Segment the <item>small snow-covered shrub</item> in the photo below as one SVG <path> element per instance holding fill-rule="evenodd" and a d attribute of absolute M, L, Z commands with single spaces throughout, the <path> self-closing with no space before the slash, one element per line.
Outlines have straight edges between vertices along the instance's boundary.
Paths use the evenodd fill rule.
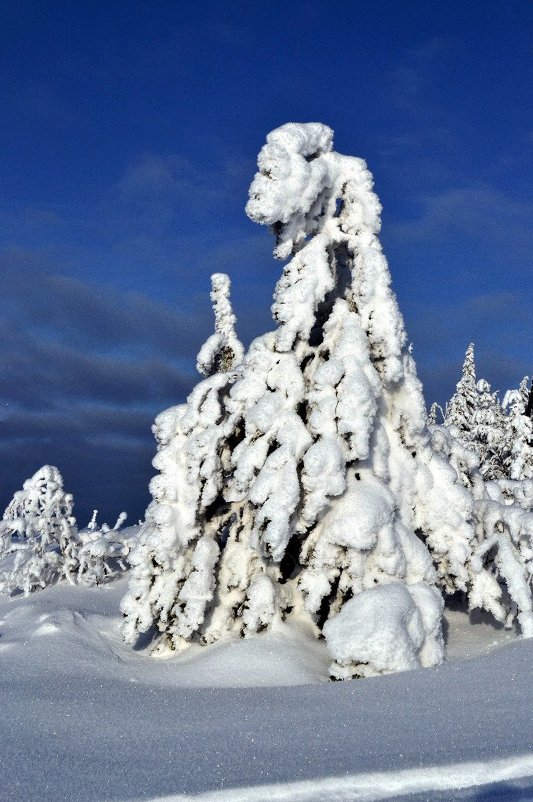
<path fill-rule="evenodd" d="M 115 525 L 112 530 L 105 522 L 99 530 L 96 524 L 96 517 L 97 511 L 95 511 L 92 520 L 86 529 L 78 531 L 77 540 L 76 558 L 78 563 L 76 574 L 77 581 L 87 585 L 98 585 L 127 570 L 128 566 L 128 557 L 131 547 L 131 539 L 119 530 L 126 519 L 126 513 L 121 513 Z"/>
<path fill-rule="evenodd" d="M 272 309 L 277 329 L 253 341 L 245 355 L 236 337 L 227 277 L 213 276 L 216 333 L 201 350 L 198 365 L 205 377 L 190 394 L 187 403 L 160 413 L 153 427 L 159 449 L 153 463 L 159 473 L 150 484 L 152 496 L 139 546 L 132 555 L 133 570 L 129 590 L 122 603 L 125 638 L 130 641 L 151 629 L 158 630 L 157 648 L 180 649 L 192 641 L 212 643 L 228 632 L 250 635 L 291 614 L 307 617 L 334 642 L 335 622 L 343 621 L 368 598 L 366 629 L 357 626 L 349 653 L 332 651 L 339 675 L 386 672 L 442 660 L 437 583 L 445 574 L 450 587 L 467 588 L 474 529 L 472 496 L 450 464 L 432 449 L 421 388 L 379 240 L 381 208 L 365 161 L 333 152 L 333 131 L 320 123 L 290 124 L 272 131 L 258 157 L 259 170 L 251 185 L 247 213 L 252 220 L 270 227 L 276 238 L 275 257 L 288 261 L 277 284 Z M 400 653 L 392 647 L 375 656 L 365 634 L 386 632 L 383 610 L 399 597 L 407 634 Z M 441 576 L 436 573 L 429 548 L 440 556 Z"/>
<path fill-rule="evenodd" d="M 72 583 L 98 584 L 126 567 L 125 559 L 129 551 L 129 544 L 118 530 L 126 515 L 120 517 L 114 530 L 104 525 L 100 531 L 95 530 L 95 516 L 86 531 L 79 532 L 73 514 L 73 497 L 64 491 L 62 476 L 56 467 L 45 465 L 24 483 L 22 490 L 16 492 L 5 512 L 0 527 L 0 589 L 10 594 L 21 592 L 25 595 L 65 578 Z"/>

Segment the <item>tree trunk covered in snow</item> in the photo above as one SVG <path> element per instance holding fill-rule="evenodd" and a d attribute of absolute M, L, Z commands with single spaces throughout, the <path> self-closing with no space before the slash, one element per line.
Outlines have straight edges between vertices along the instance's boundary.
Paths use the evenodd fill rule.
<path fill-rule="evenodd" d="M 198 364 L 208 377 L 198 384 L 184 404 L 161 413 L 154 426 L 158 450 L 144 535 L 134 557 L 133 578 L 123 604 L 126 637 L 132 642 L 142 632 L 162 633 L 154 639 L 162 647 L 180 648 L 192 640 L 211 643 L 227 632 L 254 633 L 291 614 L 308 616 L 325 635 L 334 660 L 331 673 L 338 677 L 370 674 L 438 663 L 442 658 L 440 582 L 449 591 L 467 588 L 472 538 L 472 498 L 448 463 L 431 449 L 422 392 L 378 237 L 381 209 L 366 162 L 332 151 L 332 130 L 318 123 L 286 125 L 270 133 L 258 159 L 259 171 L 251 184 L 247 213 L 252 220 L 270 226 L 276 237 L 275 257 L 288 261 L 276 286 L 272 310 L 277 329 L 254 340 L 244 357 L 234 332 L 227 280 L 215 276 L 213 296 L 217 318 L 216 333 L 202 349 Z"/>

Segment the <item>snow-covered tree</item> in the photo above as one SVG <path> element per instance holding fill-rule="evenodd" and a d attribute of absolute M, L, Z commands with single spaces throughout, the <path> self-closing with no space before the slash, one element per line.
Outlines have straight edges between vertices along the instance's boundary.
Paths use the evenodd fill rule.
<path fill-rule="evenodd" d="M 479 469 L 479 460 L 470 443 L 464 444 L 457 435 L 458 430 L 453 427 L 435 426 L 431 429 L 433 450 L 447 460 L 470 493 L 473 503 L 472 517 L 474 522 L 475 536 L 469 544 L 470 552 L 467 559 L 469 577 L 465 588 L 469 609 L 484 608 L 498 621 L 510 626 L 516 622 L 522 634 L 527 637 L 533 636 L 533 598 L 532 594 L 533 564 L 533 482 L 507 480 L 485 481 Z M 454 592 L 452 586 L 447 592 Z"/>
<path fill-rule="evenodd" d="M 506 457 L 506 472 L 508 478 L 514 480 L 529 479 L 533 478 L 533 420 L 526 414 L 529 394 L 527 387 L 529 378 L 525 376 L 520 385 L 519 389 L 507 391 L 504 397 L 503 406 L 507 410 L 506 431 L 507 452 Z"/>
<path fill-rule="evenodd" d="M 438 418 L 440 417 L 442 422 L 444 419 L 444 412 L 441 406 L 437 402 L 433 402 L 430 408 L 427 419 L 427 425 L 430 426 L 438 424 Z"/>
<path fill-rule="evenodd" d="M 533 390 L 533 386 L 530 387 L 530 380 L 528 376 L 524 376 L 519 385 L 518 391 L 520 395 L 522 401 L 523 407 L 523 414 L 527 416 L 527 417 L 531 417 L 531 395 Z"/>
<path fill-rule="evenodd" d="M 479 457 L 481 474 L 488 480 L 502 478 L 505 472 L 506 430 L 507 426 L 506 417 L 500 403 L 497 392 L 492 392 L 490 385 L 486 380 L 480 379 L 477 383 L 476 387 L 478 395 L 476 407 L 473 414 L 471 431 L 469 437 L 473 449 Z"/>
<path fill-rule="evenodd" d="M 77 566 L 73 554 L 77 532 L 72 512 L 73 502 L 72 495 L 65 493 L 61 474 L 56 467 L 45 465 L 24 483 L 22 490 L 16 492 L 4 514 L 3 523 L 11 535 L 8 550 L 15 554 L 10 573 L 3 579 L 7 591 L 20 590 L 26 594 L 36 589 L 52 583 L 64 574 L 69 578 Z"/>
<path fill-rule="evenodd" d="M 474 350 L 474 344 L 470 343 L 466 352 L 460 381 L 456 384 L 456 391 L 446 406 L 444 425 L 448 427 L 452 426 L 456 427 L 463 442 L 471 439 L 471 433 L 473 426 L 473 418 L 478 404 L 478 393 L 476 383 L 476 372 Z"/>
<path fill-rule="evenodd" d="M 122 604 L 126 638 L 132 642 L 140 632 L 159 631 L 159 647 L 181 648 L 192 640 L 212 642 L 228 631 L 249 635 L 290 614 L 307 616 L 323 629 L 334 660 L 332 675 L 342 677 L 389 671 L 418 664 L 431 665 L 442 660 L 440 581 L 448 590 L 467 589 L 472 538 L 472 498 L 448 463 L 431 450 L 424 401 L 379 240 L 380 208 L 365 162 L 332 151 L 332 130 L 322 124 L 288 124 L 270 133 L 258 159 L 259 170 L 251 186 L 247 212 L 252 220 L 270 226 L 276 237 L 275 257 L 289 260 L 276 287 L 272 310 L 278 329 L 255 340 L 241 362 L 238 346 L 227 359 L 215 358 L 210 343 L 201 350 L 199 364 L 208 377 L 193 390 L 186 403 L 160 414 L 154 428 L 159 450 L 153 464 L 160 473 L 151 482 L 152 500 L 139 546 L 132 558 L 134 569 L 129 591 Z M 224 293 L 225 318 L 234 320 Z M 219 322 L 213 348 L 220 354 Z M 427 545 L 438 558 L 436 573 Z M 386 648 L 379 636 L 387 626 Z"/>
<path fill-rule="evenodd" d="M 104 525 L 99 531 L 96 527 L 95 516 L 86 530 L 78 531 L 73 512 L 73 496 L 64 492 L 62 476 L 56 467 L 45 465 L 24 483 L 22 490 L 16 492 L 5 512 L 0 527 L 0 588 L 8 593 L 20 592 L 27 594 L 66 578 L 70 583 L 81 582 L 88 585 L 98 584 L 126 567 L 125 559 L 129 551 L 129 544 L 118 530 L 126 517 L 124 513 L 119 517 L 114 530 Z"/>

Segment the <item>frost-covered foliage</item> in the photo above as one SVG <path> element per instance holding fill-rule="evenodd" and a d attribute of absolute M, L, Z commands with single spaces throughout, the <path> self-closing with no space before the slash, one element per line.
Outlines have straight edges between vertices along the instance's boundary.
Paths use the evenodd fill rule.
<path fill-rule="evenodd" d="M 476 383 L 473 344 L 467 350 L 462 377 L 455 394 L 447 406 L 444 426 L 431 425 L 434 450 L 447 458 L 472 496 L 475 533 L 468 562 L 469 577 L 466 590 L 470 608 L 484 608 L 509 627 L 516 622 L 524 635 L 533 636 L 532 592 L 533 576 L 533 440 L 533 423 L 529 415 L 528 377 L 524 377 L 518 389 L 506 392 L 502 406 L 497 393 L 493 393 L 488 382 L 482 379 Z M 438 570 L 444 575 L 447 570 L 445 565 Z M 445 589 L 453 593 L 453 586 Z"/>
<path fill-rule="evenodd" d="M 128 558 L 131 548 L 130 534 L 120 530 L 127 517 L 126 512 L 120 514 L 113 528 L 111 528 L 105 523 L 98 529 L 96 522 L 97 511 L 95 510 L 92 519 L 87 528 L 77 533 L 76 551 L 77 567 L 76 575 L 77 581 L 87 585 L 98 585 L 127 570 L 128 566 Z"/>
<path fill-rule="evenodd" d="M 506 419 L 497 392 L 492 392 L 490 385 L 486 380 L 480 379 L 477 383 L 477 402 L 472 421 L 471 440 L 471 446 L 479 456 L 481 472 L 486 479 L 495 479 L 502 478 L 505 474 L 506 428 Z"/>
<path fill-rule="evenodd" d="M 259 171 L 251 184 L 247 213 L 252 220 L 270 226 L 276 237 L 275 257 L 289 260 L 276 287 L 272 310 L 278 329 L 254 340 L 241 362 L 239 348 L 231 348 L 229 360 L 212 357 L 234 336 L 226 280 L 214 279 L 223 290 L 225 327 L 220 324 L 219 295 L 213 290 L 217 332 L 200 353 L 199 366 L 209 376 L 194 388 L 186 403 L 159 414 L 154 428 L 158 449 L 145 528 L 132 560 L 134 568 L 129 591 L 122 604 L 125 637 L 133 642 L 140 633 L 152 631 L 158 648 L 181 648 L 191 641 L 213 642 L 229 631 L 247 635 L 291 614 L 308 616 L 325 631 L 335 661 L 333 676 L 364 675 L 438 663 L 443 657 L 437 581 L 466 591 L 470 574 L 467 565 L 474 537 L 472 497 L 450 465 L 431 449 L 422 392 L 378 237 L 381 209 L 366 162 L 332 151 L 332 130 L 322 124 L 287 124 L 269 134 L 258 159 Z M 350 631 L 348 651 L 339 648 L 337 633 L 346 627 Z M 380 631 L 388 644 L 378 653 L 370 643 Z M 439 577 L 435 571 L 428 546 L 439 556 Z"/>
<path fill-rule="evenodd" d="M 117 530 L 125 519 L 125 513 L 120 517 L 112 533 L 105 524 L 101 531 L 96 531 L 95 515 L 87 530 L 79 532 L 73 514 L 73 497 L 64 491 L 62 476 L 56 467 L 45 465 L 24 483 L 22 490 L 16 492 L 5 512 L 0 527 L 0 588 L 9 594 L 20 592 L 26 594 L 54 583 L 64 578 L 73 583 L 97 584 L 125 567 L 124 560 L 129 550 L 128 544 Z"/>
<path fill-rule="evenodd" d="M 433 402 L 430 408 L 427 419 L 427 424 L 430 426 L 444 421 L 444 412 L 441 406 L 437 402 Z M 439 422 L 439 416 L 441 420 Z"/>
<path fill-rule="evenodd" d="M 525 637 L 533 636 L 533 598 L 532 594 L 533 564 L 533 482 L 502 480 L 486 482 L 479 469 L 479 460 L 476 454 L 455 436 L 457 431 L 454 427 L 434 426 L 432 430 L 433 450 L 447 459 L 469 492 L 473 501 L 473 516 L 475 532 L 467 558 L 468 578 L 464 588 L 448 583 L 447 557 L 434 551 L 439 573 L 445 580 L 443 584 L 446 591 L 452 593 L 459 589 L 466 593 L 470 609 L 481 608 L 491 613 L 497 620 L 509 626 L 516 622 Z"/>

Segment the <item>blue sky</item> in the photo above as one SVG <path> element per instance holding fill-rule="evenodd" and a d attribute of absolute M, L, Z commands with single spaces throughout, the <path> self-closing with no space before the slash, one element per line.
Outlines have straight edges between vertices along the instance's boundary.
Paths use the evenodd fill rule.
<path fill-rule="evenodd" d="M 258 152 L 268 131 L 287 121 L 322 121 L 334 128 L 337 151 L 366 158 L 384 207 L 382 239 L 428 401 L 443 401 L 452 393 L 468 342 L 476 342 L 478 373 L 502 391 L 533 372 L 531 298 L 532 148 L 533 4 L 508 0 L 281 2 L 52 2 L 5 1 L 0 4 L 0 280 L 0 458 L 3 465 L 0 507 L 42 463 L 57 464 L 75 498 L 79 523 L 84 524 L 94 506 L 109 520 L 125 509 L 135 521 L 145 510 L 154 445 L 150 427 L 156 412 L 183 400 L 195 380 L 194 356 L 211 329 L 209 275 L 222 269 L 231 275 L 240 335 L 246 341 L 271 327 L 269 306 L 281 265 L 271 258 L 271 235 L 247 220 L 243 211 Z"/>

